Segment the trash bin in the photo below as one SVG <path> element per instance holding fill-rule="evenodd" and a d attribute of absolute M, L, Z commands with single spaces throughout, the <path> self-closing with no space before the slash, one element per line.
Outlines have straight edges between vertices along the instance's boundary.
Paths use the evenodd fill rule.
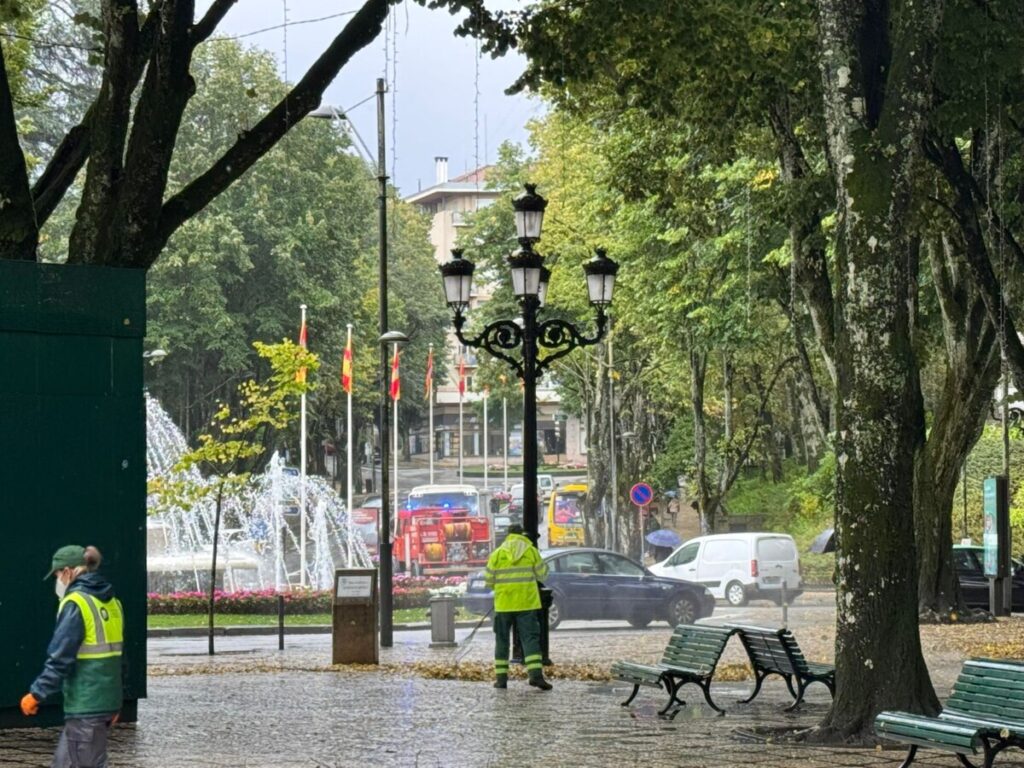
<path fill-rule="evenodd" d="M 456 602 L 452 596 L 439 596 L 429 599 L 429 612 L 431 619 L 431 648 L 450 648 L 456 646 L 455 635 L 455 624 Z"/>

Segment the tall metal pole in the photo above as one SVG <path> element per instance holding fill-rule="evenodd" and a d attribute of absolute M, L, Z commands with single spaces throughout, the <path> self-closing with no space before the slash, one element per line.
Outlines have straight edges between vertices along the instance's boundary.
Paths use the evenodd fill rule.
<path fill-rule="evenodd" d="M 307 496 L 306 478 L 307 470 L 307 418 L 306 395 L 304 390 L 300 397 L 300 586 L 305 587 L 307 583 L 307 560 L 306 556 L 307 542 L 307 512 L 306 508 Z M 303 336 L 305 331 L 307 305 L 303 304 L 300 306 L 301 316 L 301 325 Z"/>
<path fill-rule="evenodd" d="M 537 441 L 537 412 L 536 385 L 537 339 L 536 315 L 539 304 L 537 296 L 529 295 L 522 300 L 523 334 L 523 378 L 524 404 L 523 425 L 523 483 L 524 487 L 523 514 L 523 524 L 525 533 L 536 546 L 539 540 L 539 513 L 537 495 L 537 478 L 538 464 Z"/>
<path fill-rule="evenodd" d="M 464 484 L 464 447 L 463 418 L 464 380 L 461 375 L 461 361 L 460 363 L 460 377 L 459 390 L 458 413 L 458 471 L 460 484 Z"/>
<path fill-rule="evenodd" d="M 399 504 L 399 402 L 399 398 L 393 399 L 393 435 L 394 465 L 393 469 L 394 479 L 394 493 L 393 508 L 396 520 L 398 516 Z M 398 354 L 398 344 L 394 343 L 394 355 L 397 360 Z M 405 557 L 408 558 L 408 552 Z"/>
<path fill-rule="evenodd" d="M 434 485 L 434 465 L 435 443 L 434 418 L 433 374 L 431 370 L 431 376 L 428 383 L 429 415 L 428 433 L 429 461 L 429 484 Z M 433 344 L 429 344 L 429 359 L 433 361 Z"/>
<path fill-rule="evenodd" d="M 611 329 L 609 328 L 607 345 L 608 357 L 608 396 L 609 430 L 610 478 L 611 487 L 610 500 L 610 523 L 611 527 L 610 548 L 618 552 L 618 500 L 617 469 L 617 457 L 615 435 L 614 382 L 613 371 L 613 345 Z"/>
<path fill-rule="evenodd" d="M 509 448 L 508 433 L 507 396 L 503 395 L 502 401 L 503 407 L 503 447 L 502 451 L 503 455 L 503 488 L 508 491 L 508 448 Z"/>
<path fill-rule="evenodd" d="M 483 448 L 484 470 L 484 489 L 489 489 L 488 474 L 488 397 L 489 391 L 485 387 L 483 395 Z"/>
<path fill-rule="evenodd" d="M 380 646 L 393 647 L 393 610 L 392 580 L 393 576 L 388 452 L 389 436 L 389 391 L 388 350 L 385 342 L 380 347 L 380 400 L 379 404 L 381 473 L 380 560 L 379 568 L 380 588 Z M 378 144 L 379 223 L 379 332 L 382 337 L 388 329 L 387 272 L 388 253 L 387 232 L 387 187 L 385 129 L 385 99 L 386 87 L 383 77 L 376 80 Z"/>
<path fill-rule="evenodd" d="M 347 451 L 347 465 L 346 506 L 349 524 L 347 539 L 347 567 L 352 568 L 353 548 L 352 538 L 354 529 L 351 515 L 354 508 L 353 467 L 355 460 L 353 453 L 353 439 L 352 394 L 350 390 L 347 394 L 347 422 L 346 429 Z M 347 335 L 346 354 L 351 351 L 352 332 L 353 324 L 347 324 Z M 353 369 L 349 368 L 349 376 L 351 377 Z"/>
<path fill-rule="evenodd" d="M 968 513 L 967 490 L 967 457 L 965 456 L 962 468 L 962 477 L 961 481 L 962 489 L 962 510 L 963 514 L 962 529 L 962 538 L 965 539 L 968 537 Z"/>
<path fill-rule="evenodd" d="M 1006 479 L 1007 487 L 1009 487 L 1010 477 L 1009 407 L 1009 375 L 1006 357 L 1003 353 L 1002 364 L 1003 394 L 1002 415 L 1002 474 Z M 1003 615 L 1010 616 L 1012 611 L 1012 581 L 1008 578 L 1000 579 L 1003 583 L 1002 591 L 1003 603 Z M 1011 542 L 1006 540 L 1006 556 L 1009 560 L 1011 549 Z M 1012 574 L 1013 570 L 1011 563 L 1007 563 L 1007 573 Z"/>

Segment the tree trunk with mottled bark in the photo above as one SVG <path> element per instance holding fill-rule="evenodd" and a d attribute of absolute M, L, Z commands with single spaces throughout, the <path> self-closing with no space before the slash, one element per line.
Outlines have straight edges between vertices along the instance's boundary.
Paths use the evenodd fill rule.
<path fill-rule="evenodd" d="M 944 0 L 889 5 L 848 0 L 818 0 L 820 49 L 829 158 L 835 176 L 837 205 L 836 272 L 838 283 L 836 308 L 837 460 L 836 516 L 838 543 L 837 569 L 836 692 L 832 707 L 814 737 L 821 739 L 873 739 L 873 719 L 883 708 L 933 713 L 939 706 L 921 650 L 918 628 L 917 573 L 914 521 L 914 456 L 924 429 L 907 297 L 911 179 L 932 90 L 934 49 Z"/>

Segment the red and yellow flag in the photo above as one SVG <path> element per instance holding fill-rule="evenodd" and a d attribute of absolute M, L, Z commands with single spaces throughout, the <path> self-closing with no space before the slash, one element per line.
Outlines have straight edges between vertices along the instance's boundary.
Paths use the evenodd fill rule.
<path fill-rule="evenodd" d="M 466 385 L 465 364 L 464 357 L 460 355 L 458 374 L 458 389 L 460 397 L 464 395 L 466 390 Z"/>
<path fill-rule="evenodd" d="M 345 393 L 352 394 L 353 367 L 353 363 L 351 337 L 349 337 L 344 351 L 341 372 L 341 385 Z"/>
<path fill-rule="evenodd" d="M 396 346 L 392 362 L 392 366 L 390 388 L 390 395 L 392 400 L 396 401 L 400 399 L 399 355 L 399 352 Z"/>
<path fill-rule="evenodd" d="M 431 347 L 429 351 L 426 369 L 425 380 L 425 387 L 424 398 L 429 399 L 431 395 L 433 380 L 433 351 Z"/>
<path fill-rule="evenodd" d="M 303 320 L 300 331 L 298 343 L 299 347 L 304 350 L 307 350 L 307 327 L 304 319 Z M 296 382 L 302 383 L 306 383 L 307 369 L 304 365 L 296 372 Z"/>

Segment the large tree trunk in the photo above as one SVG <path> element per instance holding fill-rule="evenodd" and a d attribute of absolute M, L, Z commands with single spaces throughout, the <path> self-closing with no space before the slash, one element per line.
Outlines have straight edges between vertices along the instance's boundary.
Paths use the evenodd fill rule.
<path fill-rule="evenodd" d="M 819 0 L 819 27 L 829 158 L 835 174 L 837 203 L 836 274 L 838 280 L 835 361 L 836 365 L 837 467 L 836 517 L 839 548 L 837 562 L 836 694 L 831 709 L 817 732 L 818 738 L 873 739 L 873 718 L 883 708 L 934 713 L 939 707 L 923 658 L 919 639 L 913 481 L 914 457 L 923 429 L 907 295 L 909 280 L 906 255 L 910 240 L 907 226 L 913 165 L 931 92 L 935 41 L 943 7 L 943 0 L 929 0 L 913 5 L 864 4 L 855 0 Z"/>
<path fill-rule="evenodd" d="M 919 572 L 918 589 L 919 609 L 923 617 L 933 620 L 949 620 L 952 614 L 963 614 L 965 610 L 952 561 L 952 513 L 953 497 L 964 460 L 980 435 L 1000 370 L 1000 361 L 994 328 L 988 320 L 983 302 L 971 285 L 960 257 L 954 254 L 948 240 L 944 240 L 941 248 L 933 244 L 928 249 L 931 270 L 942 318 L 947 357 L 947 366 L 941 396 L 935 409 L 932 427 L 918 454 L 915 469 L 915 518 L 917 531 Z"/>
<path fill-rule="evenodd" d="M 35 260 L 38 231 L 28 180 L 24 155 L 19 142 L 16 125 L 12 97 L 8 80 L 2 45 L 0 45 L 0 198 L 3 202 L 0 206 L 0 259 Z"/>

